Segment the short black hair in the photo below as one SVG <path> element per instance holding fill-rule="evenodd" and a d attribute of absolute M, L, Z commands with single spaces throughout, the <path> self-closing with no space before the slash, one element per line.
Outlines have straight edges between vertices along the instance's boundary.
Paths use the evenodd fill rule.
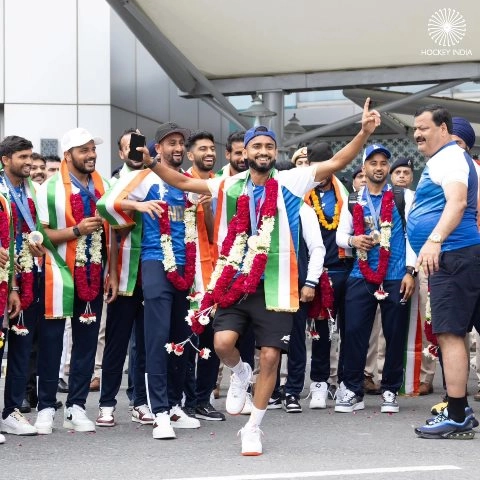
<path fill-rule="evenodd" d="M 417 117 L 422 114 L 426 112 L 432 112 L 432 119 L 436 126 L 440 126 L 442 123 L 446 123 L 448 133 L 452 134 L 453 126 L 452 121 L 452 117 L 449 111 L 444 107 L 438 104 L 433 104 L 422 107 L 415 112 L 414 117 Z"/>
<path fill-rule="evenodd" d="M 11 158 L 13 154 L 20 151 L 25 150 L 33 149 L 33 145 L 31 141 L 19 136 L 12 135 L 4 138 L 2 142 L 0 142 L 0 157 L 5 156 Z"/>
<path fill-rule="evenodd" d="M 32 160 L 42 160 L 45 164 L 46 162 L 46 160 L 44 156 L 36 152 L 33 152 L 32 155 Z"/>
<path fill-rule="evenodd" d="M 232 152 L 232 144 L 235 142 L 240 142 L 243 144 L 246 131 L 244 130 L 239 130 L 231 133 L 228 137 L 226 143 L 226 149 L 228 152 Z"/>
<path fill-rule="evenodd" d="M 186 151 L 190 151 L 191 149 L 198 140 L 202 140 L 204 139 L 209 140 L 215 143 L 215 141 L 212 133 L 202 130 L 197 130 L 199 131 L 194 131 L 188 138 L 185 144 Z"/>
<path fill-rule="evenodd" d="M 119 150 L 121 149 L 121 141 L 124 136 L 132 133 L 136 133 L 136 129 L 132 127 L 125 130 L 124 131 L 119 137 L 117 142 Z"/>
<path fill-rule="evenodd" d="M 45 161 L 56 162 L 61 162 L 61 158 L 57 155 L 46 155 L 48 156 L 44 156 L 45 160 Z"/>
<path fill-rule="evenodd" d="M 296 168 L 295 164 L 290 161 L 285 160 L 281 160 L 281 161 L 276 162 L 275 167 L 278 171 L 287 170 L 288 170 Z"/>

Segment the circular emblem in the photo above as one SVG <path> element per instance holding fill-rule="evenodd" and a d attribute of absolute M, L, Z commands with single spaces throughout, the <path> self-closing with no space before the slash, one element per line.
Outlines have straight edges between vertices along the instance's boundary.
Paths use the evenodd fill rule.
<path fill-rule="evenodd" d="M 428 24 L 428 31 L 430 38 L 438 45 L 444 47 L 451 47 L 460 43 L 466 33 L 466 22 L 463 16 L 457 10 L 449 8 L 442 8 L 435 12 L 430 18 Z"/>

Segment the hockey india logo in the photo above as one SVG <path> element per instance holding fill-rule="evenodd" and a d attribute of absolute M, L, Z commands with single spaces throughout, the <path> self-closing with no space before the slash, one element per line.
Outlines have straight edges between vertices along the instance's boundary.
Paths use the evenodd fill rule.
<path fill-rule="evenodd" d="M 466 22 L 463 16 L 457 10 L 449 8 L 442 8 L 435 12 L 430 18 L 428 24 L 428 33 L 432 40 L 438 45 L 444 47 L 452 47 L 459 44 L 462 40 L 466 33 Z"/>

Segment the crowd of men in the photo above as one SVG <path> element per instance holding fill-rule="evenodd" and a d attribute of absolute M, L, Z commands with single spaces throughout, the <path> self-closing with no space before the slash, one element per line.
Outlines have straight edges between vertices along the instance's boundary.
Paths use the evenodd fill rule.
<path fill-rule="evenodd" d="M 9 341 L 1 432 L 16 435 L 52 434 L 59 404 L 56 399 L 67 318 L 71 327 L 72 342 L 63 427 L 80 432 L 94 431 L 96 427 L 115 427 L 115 405 L 130 344 L 131 421 L 152 426 L 153 439 L 175 439 L 175 429 L 199 429 L 201 420 L 223 421 L 226 415 L 212 406 L 210 399 L 224 365 L 232 371 L 225 407 L 227 413 L 250 415 L 241 431 L 242 455 L 262 455 L 261 424 L 267 409 L 284 408 L 287 413 L 300 413 L 306 370 L 310 370 L 309 408 L 325 410 L 329 397 L 335 401 L 335 412 L 352 412 L 365 408 L 364 393 L 380 393 L 381 412 L 399 413 L 398 393 L 403 381 L 403 360 L 409 313 L 408 305 L 420 271 L 426 288 L 428 278 L 433 332 L 438 340 L 448 399 L 439 414 L 414 431 L 424 438 L 473 438 L 476 420 L 466 398 L 468 364 L 464 338 L 475 324 L 475 313 L 480 307 L 480 291 L 474 278 L 480 261 L 480 237 L 477 224 L 478 172 L 468 152 L 476 140 L 470 125 L 436 104 L 415 113 L 414 141 L 428 160 L 415 193 L 411 189 L 414 165 L 410 158 L 395 158 L 385 146 L 375 143 L 364 146 L 382 119 L 365 101 L 360 132 L 335 155 L 327 143 L 315 143 L 297 150 L 288 165 L 276 165 L 278 151 L 276 133 L 261 125 L 229 136 L 226 146 L 227 165 L 214 175 L 217 154 L 213 135 L 205 131 L 192 132 L 170 121 L 158 127 L 152 149 L 137 147 L 143 159 L 130 159 L 130 139 L 139 132 L 129 128 L 118 138 L 119 156 L 124 163 L 117 176 L 107 181 L 96 170 L 96 146 L 103 141 L 82 128 L 71 129 L 62 137 L 62 162 L 33 153 L 33 143 L 19 136 L 7 136 L 0 144 L 0 312 L 5 312 L 0 346 Z M 101 366 L 99 411 L 95 421 L 87 417 L 85 406 L 94 370 L 99 331 L 105 313 L 105 344 Z M 363 150 L 363 164 L 353 172 L 351 195 L 334 173 L 343 170 Z M 34 425 L 21 413 L 32 378 L 37 379 L 31 402 L 38 412 Z M 419 394 L 432 392 L 432 367 L 425 366 Z M 286 383 L 279 386 L 281 353 L 288 354 Z M 307 369 L 306 332 L 312 340 L 312 355 Z M 340 338 L 338 356 L 332 355 L 336 331 Z M 373 383 L 374 368 L 381 371 L 380 386 Z M 184 159 L 191 167 L 182 170 Z"/>

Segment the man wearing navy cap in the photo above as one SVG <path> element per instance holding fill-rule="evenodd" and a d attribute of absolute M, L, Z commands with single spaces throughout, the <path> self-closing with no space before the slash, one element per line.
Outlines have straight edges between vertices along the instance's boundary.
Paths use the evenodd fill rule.
<path fill-rule="evenodd" d="M 215 280 L 210 287 L 211 295 L 217 305 L 214 322 L 216 353 L 233 372 L 226 402 L 226 411 L 232 414 L 240 413 L 245 403 L 248 385 L 253 381 L 251 369 L 241 358 L 236 345 L 241 334 L 249 325 L 253 326 L 260 355 L 260 373 L 257 379 L 252 410 L 248 423 L 241 429 L 242 455 L 253 456 L 262 454 L 262 447 L 260 426 L 276 381 L 277 369 L 281 351 L 288 351 L 293 314 L 299 308 L 298 271 L 296 260 L 296 249 L 298 234 L 299 209 L 303 201 L 303 196 L 320 182 L 352 161 L 370 135 L 380 123 L 379 112 L 369 110 L 370 102 L 368 98 L 363 111 L 361 132 L 329 160 L 304 168 L 277 173 L 274 167 L 278 151 L 274 132 L 263 126 L 254 127 L 245 133 L 243 155 L 250 168 L 245 172 L 225 179 L 219 177 L 206 180 L 189 178 L 152 160 L 144 147 L 144 163 L 171 185 L 181 189 L 218 198 L 216 239 L 223 252 L 212 276 Z M 211 303 L 208 296 L 203 298 L 201 308 L 207 308 Z M 240 267 L 240 277 L 235 274 Z"/>
<path fill-rule="evenodd" d="M 363 187 L 366 183 L 366 177 L 362 166 L 358 166 L 354 171 L 352 175 L 352 185 L 353 191 L 359 191 L 361 187 Z"/>
<path fill-rule="evenodd" d="M 406 188 L 410 188 L 413 182 L 413 162 L 411 159 L 404 157 L 399 157 L 392 165 L 390 169 L 390 173 L 391 181 L 392 185 Z"/>
<path fill-rule="evenodd" d="M 415 255 L 405 238 L 403 223 L 395 203 L 391 185 L 387 184 L 390 153 L 382 144 L 372 144 L 365 149 L 363 160 L 367 183 L 359 192 L 352 216 L 347 205 L 343 207 L 337 234 L 337 244 L 344 248 L 356 248 L 357 257 L 346 285 L 345 306 L 344 363 L 342 394 L 335 406 L 335 412 L 351 412 L 364 408 L 364 369 L 370 337 L 376 310 L 380 305 L 383 331 L 386 341 L 385 361 L 381 384 L 382 396 L 381 413 L 395 413 L 399 411 L 397 394 L 403 382 L 403 355 L 408 323 L 408 313 L 407 302 L 414 290 L 415 284 L 414 275 Z M 410 208 L 413 198 L 413 192 L 405 191 L 406 212 Z"/>

